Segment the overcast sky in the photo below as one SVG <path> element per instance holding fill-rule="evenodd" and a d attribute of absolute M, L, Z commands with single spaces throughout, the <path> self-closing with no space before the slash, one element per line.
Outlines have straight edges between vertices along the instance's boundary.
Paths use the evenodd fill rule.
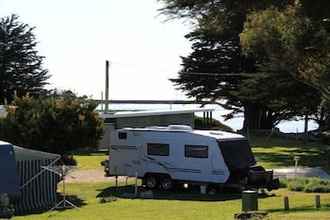
<path fill-rule="evenodd" d="M 39 42 L 38 49 L 41 55 L 46 57 L 45 66 L 53 77 L 49 80 L 51 88 L 70 89 L 81 95 L 91 95 L 95 98 L 100 98 L 101 93 L 104 89 L 105 67 L 105 60 L 109 59 L 111 63 L 110 72 L 110 99 L 180 99 L 184 98 L 183 94 L 175 89 L 168 79 L 176 76 L 181 64 L 180 56 L 186 55 L 190 50 L 190 44 L 183 36 L 189 32 L 189 24 L 182 21 L 176 20 L 165 22 L 166 17 L 160 16 L 158 10 L 162 5 L 155 0 L 145 0 L 141 1 L 129 0 L 0 0 L 0 17 L 6 16 L 14 13 L 20 16 L 20 21 L 36 27 L 35 34 Z"/>

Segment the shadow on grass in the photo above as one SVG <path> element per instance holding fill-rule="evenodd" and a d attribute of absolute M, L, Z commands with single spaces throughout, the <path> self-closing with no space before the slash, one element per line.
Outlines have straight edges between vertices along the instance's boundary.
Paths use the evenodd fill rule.
<path fill-rule="evenodd" d="M 42 207 L 38 208 L 34 207 L 33 209 L 35 210 L 27 210 L 15 213 L 15 216 L 24 216 L 34 214 L 40 214 L 45 213 L 51 210 L 58 204 L 63 200 L 63 196 L 59 194 L 57 196 L 56 204 L 53 204 L 46 207 Z M 66 200 L 72 203 L 79 208 L 86 205 L 88 204 L 83 200 L 75 195 L 66 195 Z M 63 204 L 57 208 L 53 210 L 60 211 L 62 211 L 60 212 L 74 208 L 66 204 L 66 207 L 63 206 Z"/>
<path fill-rule="evenodd" d="M 317 152 L 309 150 L 299 149 L 296 150 L 284 150 L 280 153 L 274 152 L 255 152 L 254 154 L 258 162 L 265 162 L 270 163 L 277 167 L 283 167 L 294 166 L 294 159 L 293 161 L 294 156 L 300 156 L 299 165 L 313 167 L 323 167 L 326 171 L 330 171 L 330 158 L 329 154 L 322 151 Z"/>
<path fill-rule="evenodd" d="M 313 167 L 323 167 L 326 171 L 330 172 L 330 147 L 326 145 L 319 143 L 312 142 L 306 143 L 301 142 L 303 141 L 278 138 L 272 138 L 270 139 L 258 137 L 252 137 L 252 146 L 255 150 L 254 154 L 258 162 L 266 162 L 271 164 L 276 167 L 281 167 L 294 166 L 294 156 L 300 156 L 299 165 Z M 265 150 L 265 152 L 262 151 Z"/>
<path fill-rule="evenodd" d="M 98 151 L 94 150 L 96 151 L 76 151 L 71 153 L 72 155 L 77 156 L 106 156 L 108 155 L 108 151 Z"/>
<path fill-rule="evenodd" d="M 226 189 L 216 193 L 214 195 L 204 194 L 200 194 L 199 187 L 191 187 L 187 189 L 181 188 L 177 188 L 167 192 L 162 191 L 158 190 L 152 190 L 152 197 L 143 197 L 139 196 L 138 199 L 145 199 L 164 200 L 168 200 L 191 201 L 225 201 L 241 199 L 241 193 L 238 192 L 232 189 Z M 128 185 L 126 186 L 121 186 L 117 187 L 113 186 L 103 189 L 99 189 L 100 193 L 96 196 L 99 198 L 104 198 L 108 197 L 113 196 L 120 198 L 134 198 L 134 185 Z M 275 195 L 260 194 L 258 198 L 266 198 Z M 144 187 L 139 187 L 138 190 L 140 194 L 146 191 Z"/>
<path fill-rule="evenodd" d="M 283 209 L 271 209 L 265 210 L 270 213 L 280 212 L 284 213 L 301 212 L 305 212 L 326 211 L 330 211 L 330 205 L 325 205 L 318 209 L 314 208 L 316 207 L 309 206 L 305 206 L 290 208 L 291 209 L 286 211 Z"/>
<path fill-rule="evenodd" d="M 65 199 L 74 205 L 79 208 L 84 206 L 88 204 L 82 199 L 75 195 L 66 195 Z M 69 206 L 63 207 L 65 206 L 59 206 L 58 210 L 57 208 L 56 210 L 59 211 L 64 211 L 68 209 L 66 208 L 73 208 L 73 207 L 67 204 Z M 58 200 L 58 203 L 62 201 L 63 201 L 64 198 L 63 195 L 58 195 L 57 202 Z"/>

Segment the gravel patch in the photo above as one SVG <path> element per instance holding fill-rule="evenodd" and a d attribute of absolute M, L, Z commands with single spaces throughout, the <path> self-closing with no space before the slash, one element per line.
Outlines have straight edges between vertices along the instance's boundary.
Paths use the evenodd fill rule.
<path fill-rule="evenodd" d="M 93 170 L 76 170 L 69 174 L 66 178 L 66 182 L 70 183 L 87 182 L 98 182 L 115 181 L 115 177 L 105 177 L 104 174 L 105 174 L 103 170 L 101 169 L 95 169 Z M 118 180 L 120 182 L 124 182 L 126 181 L 126 177 L 119 177 Z"/>
<path fill-rule="evenodd" d="M 292 167 L 286 167 L 288 168 L 284 168 L 274 169 L 274 176 L 276 177 L 285 178 L 304 177 L 318 177 L 322 179 L 326 179 L 330 180 L 330 175 L 321 168 L 319 167 L 296 167 L 298 168 Z"/>

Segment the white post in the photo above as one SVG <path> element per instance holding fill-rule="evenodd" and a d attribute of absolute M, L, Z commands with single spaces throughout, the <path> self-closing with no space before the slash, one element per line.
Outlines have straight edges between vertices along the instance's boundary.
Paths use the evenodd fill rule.
<path fill-rule="evenodd" d="M 297 173 L 299 158 L 300 160 L 299 156 L 294 156 L 295 166 L 295 167 L 294 171 L 295 169 L 294 173 L 295 171 L 294 175 L 296 178 Z"/>
<path fill-rule="evenodd" d="M 107 113 L 109 109 L 108 110 L 109 105 L 108 100 L 109 102 L 109 62 L 110 61 L 106 60 L 106 72 L 105 87 L 105 102 L 106 100 L 105 107 L 105 113 Z"/>
<path fill-rule="evenodd" d="M 101 102 L 101 111 L 103 112 L 104 111 L 104 107 L 103 103 Z M 101 91 L 101 100 L 102 101 L 103 101 L 104 97 L 103 96 L 103 91 Z"/>
<path fill-rule="evenodd" d="M 205 195 L 207 190 L 205 189 L 207 189 L 207 185 L 200 185 L 200 193 L 204 195 Z"/>

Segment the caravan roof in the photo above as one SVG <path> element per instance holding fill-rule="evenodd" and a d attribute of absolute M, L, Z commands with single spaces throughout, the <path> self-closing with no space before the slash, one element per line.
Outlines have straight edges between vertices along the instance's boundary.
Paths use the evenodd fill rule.
<path fill-rule="evenodd" d="M 3 145 L 12 145 L 10 143 L 6 142 L 0 140 L 0 146 Z"/>
<path fill-rule="evenodd" d="M 191 126 L 179 125 L 169 125 L 171 126 L 163 127 L 155 126 L 151 127 L 141 128 L 125 128 L 120 130 L 124 130 L 138 131 L 165 132 L 178 132 L 191 133 L 199 135 L 211 137 L 219 140 L 236 139 L 240 139 L 245 138 L 245 137 L 239 134 L 221 131 L 211 130 L 195 130 L 190 127 Z"/>

